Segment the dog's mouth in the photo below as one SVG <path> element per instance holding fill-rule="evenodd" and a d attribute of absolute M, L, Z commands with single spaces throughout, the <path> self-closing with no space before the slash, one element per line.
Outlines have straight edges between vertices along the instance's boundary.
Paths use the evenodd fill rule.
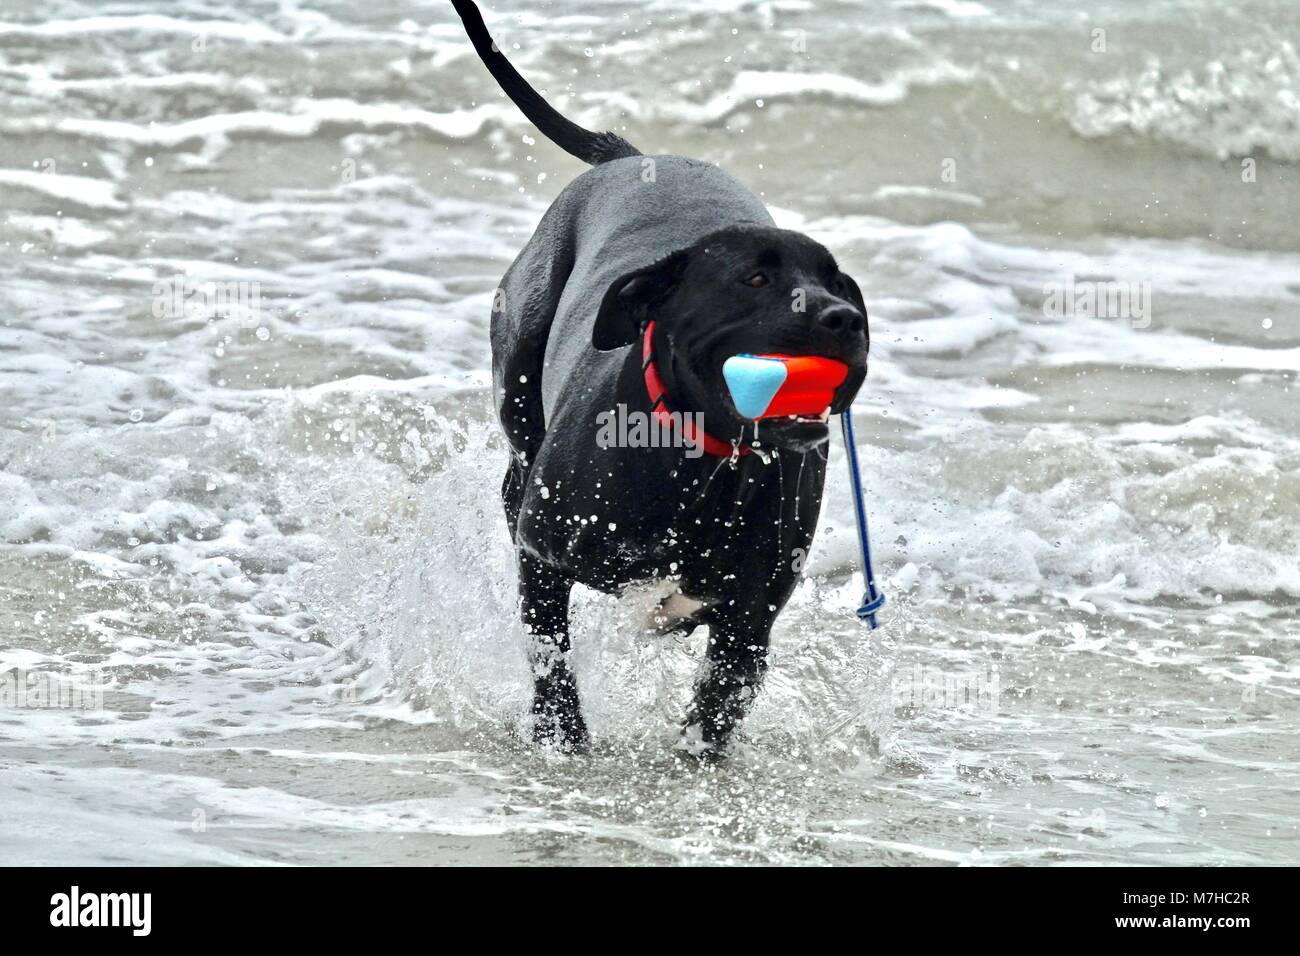
<path fill-rule="evenodd" d="M 747 433 L 752 432 L 757 442 L 769 437 L 773 444 L 805 450 L 827 440 L 829 436 L 828 421 L 838 405 L 846 405 L 857 385 L 848 384 L 851 368 L 842 360 L 821 355 L 768 353 L 762 354 L 741 353 L 728 357 L 723 364 L 722 377 L 728 403 Z"/>
<path fill-rule="evenodd" d="M 804 414 L 793 414 L 774 419 L 765 419 L 765 424 L 780 423 L 819 423 L 824 425 L 828 423 L 831 413 L 831 408 L 828 404 L 820 413 L 814 415 Z"/>
<path fill-rule="evenodd" d="M 752 423 L 753 442 L 763 443 L 767 442 L 794 450 L 805 451 L 829 441 L 829 423 L 830 410 L 829 405 L 823 413 L 815 416 L 803 415 L 793 415 L 777 418 L 764 418 Z"/>

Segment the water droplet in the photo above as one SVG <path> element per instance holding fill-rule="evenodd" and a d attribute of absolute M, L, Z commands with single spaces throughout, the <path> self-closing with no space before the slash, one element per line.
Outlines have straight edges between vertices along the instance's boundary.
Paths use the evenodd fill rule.
<path fill-rule="evenodd" d="M 1263 328 L 1266 330 L 1272 329 L 1273 321 L 1271 318 L 1264 318 L 1261 323 Z"/>
<path fill-rule="evenodd" d="M 129 420 L 134 423 L 138 423 L 142 421 L 144 417 L 144 413 L 142 409 L 136 408 L 129 411 Z"/>
<path fill-rule="evenodd" d="M 259 326 L 256 330 L 255 334 L 258 339 L 262 341 L 267 341 L 270 337 L 270 333 L 269 329 L 263 326 Z"/>

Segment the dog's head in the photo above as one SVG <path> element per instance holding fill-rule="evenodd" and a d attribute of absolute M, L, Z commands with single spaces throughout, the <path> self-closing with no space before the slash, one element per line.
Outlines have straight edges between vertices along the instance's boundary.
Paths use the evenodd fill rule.
<path fill-rule="evenodd" d="M 740 416 L 732 402 L 721 370 L 727 358 L 740 354 L 776 354 L 822 356 L 846 363 L 850 372 L 835 394 L 829 411 L 837 414 L 848 408 L 866 375 L 868 344 L 866 308 L 856 281 L 840 270 L 831 254 L 820 244 L 799 233 L 754 223 L 720 229 L 648 266 L 620 276 L 606 291 L 593 329 L 592 344 L 603 351 L 638 343 L 640 332 L 651 319 L 656 323 L 656 364 L 675 403 L 703 413 L 705 430 L 720 437 L 753 436 L 754 423 Z M 761 441 L 804 452 L 828 439 L 828 426 L 815 416 L 763 420 Z"/>

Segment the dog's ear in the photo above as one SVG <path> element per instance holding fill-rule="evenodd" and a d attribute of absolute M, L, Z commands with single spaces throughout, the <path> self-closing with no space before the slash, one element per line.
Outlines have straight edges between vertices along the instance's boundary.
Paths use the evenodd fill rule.
<path fill-rule="evenodd" d="M 653 309 L 670 294 L 685 269 L 689 250 L 678 250 L 648 266 L 625 274 L 612 282 L 605 293 L 592 330 L 592 344 L 597 350 L 605 351 L 620 348 L 636 342 L 640 331 Z"/>

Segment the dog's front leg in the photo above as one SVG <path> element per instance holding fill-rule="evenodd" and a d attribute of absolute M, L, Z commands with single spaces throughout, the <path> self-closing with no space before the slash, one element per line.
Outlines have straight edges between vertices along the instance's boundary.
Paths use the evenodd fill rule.
<path fill-rule="evenodd" d="M 753 703 L 766 672 L 771 620 L 765 620 L 761 624 L 739 623 L 733 619 L 715 620 L 710 623 L 710 639 L 705 670 L 696 687 L 693 702 L 688 710 L 683 735 L 683 750 L 704 761 L 720 758 L 731 733 Z"/>
<path fill-rule="evenodd" d="M 566 752 L 584 752 L 589 746 L 588 732 L 581 712 L 577 686 L 569 666 L 568 603 L 574 580 L 556 569 L 521 551 L 519 563 L 522 620 L 529 637 L 529 660 L 534 679 L 533 736 L 538 743 L 551 744 Z"/>

